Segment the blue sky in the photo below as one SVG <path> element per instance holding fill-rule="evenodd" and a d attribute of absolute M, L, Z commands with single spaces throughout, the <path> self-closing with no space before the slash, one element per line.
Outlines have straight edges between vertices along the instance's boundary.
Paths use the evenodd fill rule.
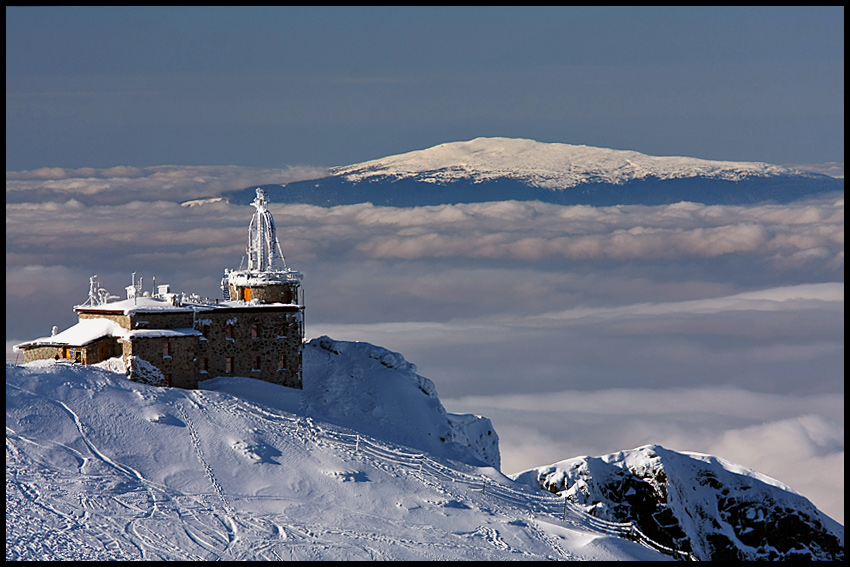
<path fill-rule="evenodd" d="M 478 136 L 504 136 L 636 150 L 649 154 L 782 163 L 844 162 L 844 7 L 748 8 L 591 8 L 83 7 L 6 7 L 6 170 L 16 171 L 46 167 L 110 167 L 120 165 L 233 165 L 267 167 L 343 165 Z"/>

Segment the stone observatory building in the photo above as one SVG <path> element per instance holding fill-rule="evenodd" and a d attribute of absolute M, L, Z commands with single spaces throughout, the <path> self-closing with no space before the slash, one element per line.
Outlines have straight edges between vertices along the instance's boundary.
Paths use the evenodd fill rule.
<path fill-rule="evenodd" d="M 134 274 L 124 299 L 113 296 L 100 287 L 96 276 L 91 278 L 88 301 L 73 308 L 79 317 L 77 324 L 59 333 L 55 327 L 52 335 L 15 345 L 15 350 L 23 353 L 25 363 L 45 358 L 92 365 L 110 360 L 113 366 L 121 363 L 130 379 L 157 385 L 196 389 L 199 381 L 220 376 L 247 376 L 295 388 L 302 388 L 302 354 L 304 334 L 304 306 L 301 273 L 287 267 L 276 234 L 276 230 L 265 193 L 259 187 L 253 203 L 255 212 L 249 226 L 247 250 L 247 267 L 225 270 L 221 285 L 224 298 L 212 300 L 194 294 L 172 293 L 168 285 L 154 285 L 153 291 L 145 292 Z"/>

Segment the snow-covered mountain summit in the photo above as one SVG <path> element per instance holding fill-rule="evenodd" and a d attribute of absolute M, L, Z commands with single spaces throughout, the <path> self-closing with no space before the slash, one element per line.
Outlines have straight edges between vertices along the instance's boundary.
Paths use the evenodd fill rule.
<path fill-rule="evenodd" d="M 509 560 L 520 559 L 647 560 L 732 557 L 767 558 L 790 542 L 794 558 L 843 558 L 843 528 L 822 515 L 802 497 L 751 472 L 710 457 L 685 455 L 654 446 L 595 459 L 577 458 L 508 478 L 498 469 L 498 439 L 488 418 L 445 413 L 433 385 L 399 354 L 367 343 L 341 342 L 323 336 L 305 345 L 303 391 L 249 378 L 217 378 L 202 382 L 200 390 L 162 388 L 129 381 L 106 365 L 93 367 L 50 360 L 6 367 L 6 560 L 278 560 L 282 559 L 371 560 Z"/>
<path fill-rule="evenodd" d="M 249 378 L 218 378 L 203 382 L 200 390 L 161 388 L 133 382 L 108 369 L 48 360 L 6 367 L 6 560 L 472 560 L 557 559 L 656 560 L 668 557 L 644 544 L 620 538 L 623 525 L 600 522 L 581 512 L 563 513 L 563 501 L 539 489 L 516 484 L 480 458 L 497 456 L 497 442 L 488 419 L 445 414 L 430 381 L 416 375 L 414 367 L 397 354 L 369 344 L 334 341 L 325 337 L 311 341 L 305 348 L 305 389 L 297 390 Z"/>
<path fill-rule="evenodd" d="M 263 187 L 275 203 L 300 203 L 329 206 L 370 202 L 375 205 L 403 207 L 511 200 L 540 201 L 565 205 L 613 206 L 623 204 L 657 205 L 688 201 L 710 204 L 740 204 L 764 201 L 788 202 L 817 193 L 843 191 L 843 180 L 777 165 L 753 162 L 714 161 L 687 157 L 658 157 L 630 151 L 511 138 L 478 138 L 468 141 L 445 143 L 432 147 L 350 165 L 331 168 L 328 177 Z M 251 201 L 254 187 L 224 194 L 232 203 L 246 204 Z"/>
<path fill-rule="evenodd" d="M 558 190 L 567 189 L 585 183 L 605 183 L 620 184 L 648 178 L 673 179 L 702 176 L 730 181 L 739 181 L 751 177 L 763 177 L 801 174 L 796 170 L 772 164 L 752 162 L 715 161 L 685 157 L 655 157 L 636 152 L 561 143 L 545 143 L 527 139 L 481 137 L 468 141 L 446 143 L 426 149 L 331 169 L 333 175 L 341 176 L 353 183 L 384 177 L 400 180 L 412 178 L 431 183 L 443 183 L 464 180 L 480 183 L 502 179 L 511 179 L 525 182 L 530 186 Z"/>

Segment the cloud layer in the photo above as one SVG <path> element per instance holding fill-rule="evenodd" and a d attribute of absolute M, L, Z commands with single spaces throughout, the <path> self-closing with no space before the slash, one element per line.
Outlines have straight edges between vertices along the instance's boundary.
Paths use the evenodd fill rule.
<path fill-rule="evenodd" d="M 283 169 L 261 168 L 250 168 L 231 166 L 163 166 L 140 168 L 129 166 L 117 166 L 109 168 L 43 168 L 35 170 L 6 172 L 6 203 L 78 202 L 87 206 L 102 205 L 123 205 L 135 200 L 146 202 L 161 200 L 180 202 L 212 196 L 228 190 L 239 189 L 255 185 L 289 182 L 326 176 L 326 169 L 311 167 L 290 167 Z"/>
<path fill-rule="evenodd" d="M 826 507 L 825 491 L 843 491 L 844 291 L 844 195 L 832 195 L 788 205 L 718 206 L 684 203 L 665 206 L 569 207 L 531 202 L 482 203 L 398 209 L 364 204 L 330 208 L 270 204 L 287 263 L 305 274 L 307 336 L 328 334 L 337 339 L 368 341 L 400 352 L 433 381 L 454 412 L 480 412 L 492 418 L 503 441 L 504 468 L 511 472 L 584 453 L 599 454 L 655 441 L 675 449 L 714 453 L 782 480 Z M 6 330 L 7 344 L 49 334 L 52 325 L 66 327 L 76 322 L 71 307 L 87 298 L 89 276 L 96 274 L 107 289 L 116 294 L 134 277 L 171 284 L 173 289 L 217 297 L 223 269 L 240 266 L 253 208 L 213 199 L 220 191 L 321 175 L 315 168 L 263 169 L 163 166 L 158 168 L 58 169 L 7 173 L 6 244 Z M 827 511 L 843 519 L 843 498 Z"/>
<path fill-rule="evenodd" d="M 443 400 L 449 410 L 478 413 L 489 416 L 497 426 L 503 453 L 502 466 L 504 473 L 511 474 L 574 456 L 584 455 L 595 456 L 652 443 L 660 444 L 671 449 L 712 454 L 775 478 L 806 496 L 828 514 L 844 524 L 844 402 L 833 395 L 794 396 L 757 393 L 733 387 L 712 388 L 684 387 L 663 390 L 651 389 L 623 389 L 549 392 L 545 394 L 487 395 Z"/>

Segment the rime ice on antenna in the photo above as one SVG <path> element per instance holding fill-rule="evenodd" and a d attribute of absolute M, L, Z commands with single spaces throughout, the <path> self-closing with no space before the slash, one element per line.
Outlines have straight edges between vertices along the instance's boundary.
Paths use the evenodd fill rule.
<path fill-rule="evenodd" d="M 113 299 L 117 299 L 117 296 L 110 295 L 106 289 L 102 288 L 97 275 L 90 276 L 90 288 L 88 298 L 81 306 L 92 306 L 104 305 Z"/>
<path fill-rule="evenodd" d="M 248 270 L 263 272 L 274 270 L 276 266 L 276 262 L 279 257 L 285 270 L 286 268 L 285 261 L 276 234 L 276 229 L 272 215 L 268 210 L 268 200 L 262 188 L 257 188 L 255 198 L 252 204 L 256 210 L 249 227 L 249 237 L 247 250 L 248 258 Z"/>
<path fill-rule="evenodd" d="M 300 284 L 302 276 L 299 272 L 288 268 L 277 238 L 274 220 L 268 209 L 268 199 L 262 188 L 256 188 L 256 197 L 252 203 L 256 210 L 249 225 L 247 250 L 248 262 L 248 270 L 226 270 L 222 282 L 224 300 L 266 303 L 280 303 L 299 306 L 303 311 L 303 300 Z"/>

